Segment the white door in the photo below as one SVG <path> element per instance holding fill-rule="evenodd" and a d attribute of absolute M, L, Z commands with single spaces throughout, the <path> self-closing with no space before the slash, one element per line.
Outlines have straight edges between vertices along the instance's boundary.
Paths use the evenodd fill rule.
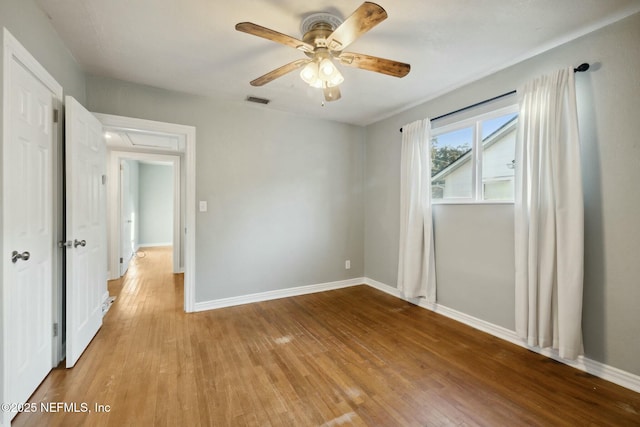
<path fill-rule="evenodd" d="M 130 167 L 129 163 L 122 159 L 120 163 L 121 203 L 121 211 L 120 215 L 121 219 L 121 235 L 120 276 L 124 275 L 128 268 L 129 262 L 133 256 L 135 240 L 133 222 L 134 222 L 133 213 L 133 206 L 131 186 Z"/>
<path fill-rule="evenodd" d="M 66 317 L 66 367 L 73 367 L 102 324 L 102 299 L 107 290 L 107 273 L 106 192 L 106 151 L 101 123 L 72 97 L 66 96 L 65 100 L 66 112 L 66 224 L 67 242 Z"/>
<path fill-rule="evenodd" d="M 8 347 L 8 395 L 5 402 L 25 403 L 52 368 L 52 253 L 54 243 L 52 229 L 52 154 L 53 150 L 52 119 L 52 94 L 45 86 L 16 60 L 12 58 L 9 69 L 5 69 L 11 76 L 7 96 L 11 122 L 9 138 L 5 140 L 3 168 L 4 176 L 4 221 L 3 228 L 5 235 L 4 258 L 6 300 L 4 304 Z"/>

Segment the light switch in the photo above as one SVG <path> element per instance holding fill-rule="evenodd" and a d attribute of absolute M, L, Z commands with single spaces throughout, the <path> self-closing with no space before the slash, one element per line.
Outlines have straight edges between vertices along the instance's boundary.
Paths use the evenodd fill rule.
<path fill-rule="evenodd" d="M 206 212 L 207 210 L 207 201 L 200 201 L 199 204 L 199 211 L 202 212 Z"/>

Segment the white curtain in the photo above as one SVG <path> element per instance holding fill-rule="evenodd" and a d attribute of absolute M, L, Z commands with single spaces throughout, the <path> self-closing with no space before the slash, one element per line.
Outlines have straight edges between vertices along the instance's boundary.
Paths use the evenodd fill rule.
<path fill-rule="evenodd" d="M 552 347 L 559 350 L 560 358 L 574 359 L 583 352 L 581 323 L 582 314 L 584 230 L 581 167 L 574 75 L 573 68 L 566 68 L 531 81 L 518 90 L 520 106 L 518 135 L 516 144 L 515 213 L 516 333 L 531 346 Z"/>
<path fill-rule="evenodd" d="M 436 285 L 433 228 L 431 201 L 431 152 L 430 119 L 424 119 L 412 123 L 403 127 L 401 161 L 401 175 L 400 238 L 398 279 L 398 287 L 407 298 L 424 297 L 429 302 L 435 302 L 436 296 Z"/>

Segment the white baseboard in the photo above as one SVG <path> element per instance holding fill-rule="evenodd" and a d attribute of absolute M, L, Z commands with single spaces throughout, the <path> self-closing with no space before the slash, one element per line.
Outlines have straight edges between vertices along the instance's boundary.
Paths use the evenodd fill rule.
<path fill-rule="evenodd" d="M 252 303 L 301 295 L 337 289 L 364 284 L 365 280 L 363 277 L 345 280 L 297 287 L 270 291 L 234 297 L 220 299 L 195 303 L 194 311 L 196 312 L 222 308 Z"/>
<path fill-rule="evenodd" d="M 141 249 L 155 247 L 157 247 L 172 246 L 172 242 L 165 242 L 163 243 L 141 243 L 136 250 L 136 252 Z"/>
<path fill-rule="evenodd" d="M 572 361 L 560 358 L 557 350 L 536 348 L 528 346 L 524 340 L 520 339 L 514 331 L 485 321 L 436 303 L 434 304 L 427 303 L 422 299 L 408 299 L 396 288 L 365 277 L 363 283 L 386 293 L 442 315 L 507 341 L 548 357 L 565 364 L 634 391 L 640 393 L 640 376 L 622 370 L 588 358 L 580 355 L 576 361 Z"/>
<path fill-rule="evenodd" d="M 396 288 L 366 277 L 325 283 L 271 291 L 196 303 L 193 311 L 197 312 L 240 305 L 325 291 L 365 284 L 388 294 L 437 313 L 522 347 L 611 382 L 640 393 L 640 376 L 622 370 L 588 358 L 581 356 L 575 361 L 560 358 L 556 350 L 533 347 L 528 346 L 524 340 L 520 339 L 514 331 L 491 323 L 436 303 L 427 303 L 422 299 L 416 298 L 408 299 Z"/>

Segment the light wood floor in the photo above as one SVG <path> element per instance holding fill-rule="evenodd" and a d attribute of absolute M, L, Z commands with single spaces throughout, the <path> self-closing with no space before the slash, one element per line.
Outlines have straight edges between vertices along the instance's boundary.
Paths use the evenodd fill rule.
<path fill-rule="evenodd" d="M 14 421 L 15 426 L 340 426 L 433 426 L 466 425 L 473 426 L 564 425 L 573 426 L 640 425 L 640 395 L 364 286 L 193 314 L 183 314 L 182 276 L 170 274 L 171 251 L 162 248 L 145 250 L 146 256 L 135 260 L 123 281 L 110 282 L 110 294 L 119 296 L 104 320 L 104 325 L 74 369 L 55 368 L 32 397 L 31 402 L 85 403 L 93 410 L 95 404 L 110 405 L 109 413 L 22 413 Z"/>

